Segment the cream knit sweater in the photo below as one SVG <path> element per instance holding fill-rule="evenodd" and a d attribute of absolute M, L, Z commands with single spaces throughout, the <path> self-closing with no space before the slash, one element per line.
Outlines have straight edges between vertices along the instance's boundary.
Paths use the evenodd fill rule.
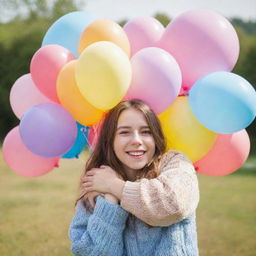
<path fill-rule="evenodd" d="M 127 181 L 124 187 L 121 200 L 121 204 L 122 208 L 131 213 L 144 222 L 152 226 L 169 226 L 182 220 L 194 212 L 199 202 L 199 193 L 197 177 L 193 165 L 181 152 L 172 150 L 166 153 L 163 157 L 160 163 L 161 173 L 157 178 L 149 180 L 144 178 L 137 182 L 133 182 Z"/>

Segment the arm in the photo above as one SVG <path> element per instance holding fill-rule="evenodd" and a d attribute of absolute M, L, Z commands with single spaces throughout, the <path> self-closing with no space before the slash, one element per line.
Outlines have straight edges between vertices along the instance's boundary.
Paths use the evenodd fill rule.
<path fill-rule="evenodd" d="M 168 226 L 177 222 L 187 217 L 195 211 L 199 201 L 199 193 L 197 177 L 193 166 L 187 158 L 181 153 L 177 151 L 169 151 L 166 155 L 164 160 L 161 165 L 161 173 L 157 178 L 148 180 L 149 179 L 143 179 L 138 182 L 125 182 L 123 189 L 121 200 L 121 205 L 124 209 L 150 225 L 155 226 Z"/>
<path fill-rule="evenodd" d="M 71 248 L 74 255 L 85 256 L 115 255 L 121 256 L 124 254 L 123 249 L 123 234 L 128 213 L 124 210 L 118 205 L 106 201 L 103 197 L 99 196 L 97 199 L 96 205 L 92 214 L 86 211 L 84 207 L 80 201 L 76 208 L 76 213 L 71 223 L 69 231 L 69 236 L 72 243 L 72 247 Z"/>

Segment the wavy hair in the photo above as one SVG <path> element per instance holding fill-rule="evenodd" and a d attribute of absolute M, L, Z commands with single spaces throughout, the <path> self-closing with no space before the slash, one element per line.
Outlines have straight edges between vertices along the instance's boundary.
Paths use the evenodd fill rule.
<path fill-rule="evenodd" d="M 145 118 L 155 142 L 155 152 L 151 161 L 143 168 L 138 173 L 136 181 L 143 178 L 151 179 L 157 177 L 160 171 L 159 165 L 161 157 L 164 153 L 166 149 L 166 143 L 159 119 L 150 107 L 142 101 L 137 99 L 132 99 L 134 100 L 123 101 L 110 110 L 105 116 L 100 128 L 98 140 L 93 151 L 89 157 L 86 164 L 85 169 L 81 177 L 80 186 L 80 195 L 76 202 L 82 199 L 83 205 L 87 208 L 85 203 L 84 196 L 85 194 L 83 190 L 82 184 L 82 180 L 86 173 L 88 171 L 93 168 L 98 168 L 102 165 L 108 165 L 119 174 L 125 182 L 128 178 L 125 172 L 125 169 L 122 163 L 117 157 L 114 151 L 114 147 L 113 146 L 116 133 L 117 125 L 119 117 L 124 110 L 130 109 L 134 109 L 141 112 Z"/>

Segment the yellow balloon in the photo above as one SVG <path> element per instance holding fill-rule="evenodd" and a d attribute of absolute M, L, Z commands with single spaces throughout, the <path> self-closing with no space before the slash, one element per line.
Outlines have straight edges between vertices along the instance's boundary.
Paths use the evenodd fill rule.
<path fill-rule="evenodd" d="M 125 32 L 122 27 L 118 24 L 110 20 L 96 20 L 87 26 L 80 37 L 78 50 L 79 54 L 80 55 L 85 48 L 93 43 L 100 41 L 109 41 L 116 44 L 117 45 L 128 55 L 129 58 L 130 54 L 130 45 L 129 40 Z"/>
<path fill-rule="evenodd" d="M 210 150 L 214 143 L 217 137 L 217 134 L 211 131 L 202 125 L 197 121 L 190 108 L 188 101 L 187 96 L 179 96 L 174 102 L 166 111 L 162 113 L 158 116 L 162 125 L 163 131 L 165 135 L 167 142 L 167 149 L 174 149 L 182 151 L 192 162 L 194 162 L 200 159 Z"/>
<path fill-rule="evenodd" d="M 120 102 L 128 90 L 131 80 L 132 73 L 131 69 L 131 65 L 128 57 L 120 47 L 110 42 L 103 41 L 101 42 L 97 42 L 87 47 L 78 59 L 75 69 L 75 76 L 77 84 L 82 94 L 88 101 L 92 105 L 99 109 L 106 110 L 110 109 Z"/>
<path fill-rule="evenodd" d="M 92 125 L 97 123 L 102 117 L 104 112 L 96 108 L 90 104 L 88 102 L 81 94 L 76 84 L 74 73 L 75 73 L 75 66 L 77 61 L 75 60 L 65 65 L 61 70 L 58 76 L 57 81 L 57 94 L 60 101 L 63 107 L 69 111 L 76 121 L 86 126 Z"/>

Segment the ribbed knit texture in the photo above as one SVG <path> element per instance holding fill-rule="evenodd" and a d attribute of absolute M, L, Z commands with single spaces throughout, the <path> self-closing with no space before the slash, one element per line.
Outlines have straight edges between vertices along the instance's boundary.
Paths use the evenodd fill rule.
<path fill-rule="evenodd" d="M 183 154 L 177 151 L 170 151 L 163 156 L 161 163 L 161 173 L 157 178 L 149 180 L 143 179 L 137 182 L 126 182 L 121 201 L 121 205 L 113 204 L 104 199 L 102 196 L 98 196 L 93 213 L 88 212 L 79 201 L 76 209 L 76 213 L 71 223 L 69 233 L 72 244 L 72 251 L 74 255 L 85 256 L 194 256 L 198 256 L 197 236 L 195 218 L 195 210 L 197 206 L 199 198 L 198 185 L 196 175 L 193 166 Z M 150 228 L 146 227 L 145 222 L 156 227 Z"/>
<path fill-rule="evenodd" d="M 127 181 L 125 184 L 121 200 L 121 205 L 123 208 L 150 225 L 155 226 L 168 226 L 177 222 L 185 218 L 195 211 L 199 201 L 199 193 L 197 177 L 193 165 L 181 152 L 172 150 L 168 152 L 164 155 L 160 165 L 161 171 L 160 175 L 156 178 L 150 180 L 146 179 L 142 179 L 138 182 L 131 182 Z"/>
<path fill-rule="evenodd" d="M 123 256 L 124 247 L 123 238 L 123 234 L 128 213 L 119 206 L 108 202 L 100 196 L 98 196 L 95 208 L 92 214 L 87 211 L 84 207 L 81 202 L 78 203 L 76 209 L 76 213 L 70 226 L 69 235 L 72 242 L 72 252 L 76 255 L 96 256 L 101 255 L 112 255 Z"/>

